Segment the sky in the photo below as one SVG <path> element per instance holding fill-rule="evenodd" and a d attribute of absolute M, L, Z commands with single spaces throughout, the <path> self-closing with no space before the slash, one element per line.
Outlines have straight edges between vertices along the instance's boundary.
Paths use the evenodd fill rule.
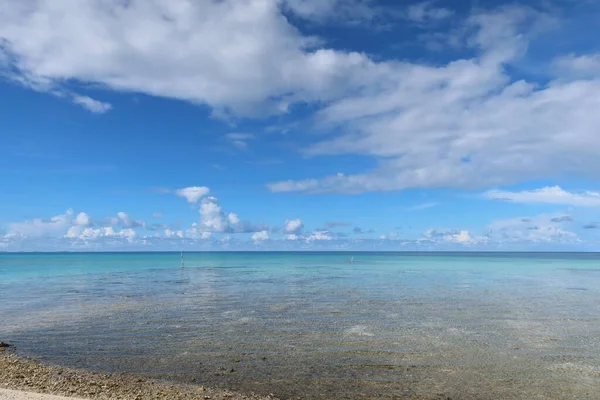
<path fill-rule="evenodd" d="M 600 251 L 600 43 L 597 39 L 600 0 L 460 1 L 283 0 L 0 0 L 0 251 L 227 250 Z"/>

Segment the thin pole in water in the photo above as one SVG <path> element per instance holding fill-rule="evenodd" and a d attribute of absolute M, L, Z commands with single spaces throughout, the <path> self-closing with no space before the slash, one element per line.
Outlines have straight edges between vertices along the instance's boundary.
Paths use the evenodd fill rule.
<path fill-rule="evenodd" d="M 183 250 L 181 250 L 181 266 L 183 269 L 184 265 L 184 261 Z"/>

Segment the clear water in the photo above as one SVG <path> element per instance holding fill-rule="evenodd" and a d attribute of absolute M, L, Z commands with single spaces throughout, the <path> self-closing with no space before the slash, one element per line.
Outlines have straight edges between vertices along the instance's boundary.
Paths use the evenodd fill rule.
<path fill-rule="evenodd" d="M 367 253 L 186 253 L 184 269 L 180 265 L 180 253 L 69 254 L 0 254 L 0 340 L 15 342 L 20 353 L 59 364 L 113 372 L 129 372 L 184 382 L 197 382 L 241 390 L 276 394 L 288 398 L 397 398 L 414 394 L 435 398 L 486 399 L 597 399 L 600 388 L 600 254 L 458 253 L 447 254 Z"/>

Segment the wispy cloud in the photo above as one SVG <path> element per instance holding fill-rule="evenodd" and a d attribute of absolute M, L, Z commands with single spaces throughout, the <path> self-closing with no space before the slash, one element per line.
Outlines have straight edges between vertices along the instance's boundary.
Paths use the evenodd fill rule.
<path fill-rule="evenodd" d="M 483 196 L 488 199 L 528 204 L 550 204 L 576 206 L 596 207 L 600 205 L 600 192 L 588 191 L 577 193 L 572 193 L 565 190 L 558 186 L 553 186 L 533 190 L 529 190 L 517 192 L 494 190 L 486 192 Z"/>
<path fill-rule="evenodd" d="M 108 103 L 97 100 L 87 96 L 77 95 L 73 95 L 72 98 L 74 103 L 80 105 L 90 111 L 94 113 L 101 114 L 105 113 L 112 109 L 112 105 Z"/>
<path fill-rule="evenodd" d="M 342 221 L 329 221 L 324 224 L 326 230 L 337 228 L 340 227 L 346 227 L 351 225 L 350 223 Z"/>
<path fill-rule="evenodd" d="M 406 17 L 410 20 L 416 22 L 421 23 L 429 21 L 437 21 L 446 19 L 454 15 L 454 11 L 446 8 L 440 7 L 435 6 L 435 1 L 423 1 L 419 3 L 413 4 L 408 7 L 406 13 Z"/>
<path fill-rule="evenodd" d="M 248 141 L 256 138 L 253 134 L 243 133 L 230 133 L 225 135 L 226 139 L 230 141 L 231 144 L 239 149 L 246 149 L 248 146 Z"/>
<path fill-rule="evenodd" d="M 418 211 L 427 209 L 439 206 L 441 204 L 437 202 L 425 202 L 427 203 L 423 203 L 412 206 L 407 208 L 406 210 L 409 211 Z"/>

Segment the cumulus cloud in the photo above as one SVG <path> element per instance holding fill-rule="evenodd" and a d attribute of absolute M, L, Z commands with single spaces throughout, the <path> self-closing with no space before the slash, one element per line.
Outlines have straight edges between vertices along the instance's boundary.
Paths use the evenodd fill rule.
<path fill-rule="evenodd" d="M 201 198 L 207 195 L 210 191 L 208 187 L 192 186 L 194 187 L 188 187 L 176 190 L 175 192 L 177 196 L 185 198 L 188 202 L 194 204 L 198 202 Z"/>
<path fill-rule="evenodd" d="M 429 229 L 423 233 L 422 238 L 418 241 L 423 241 L 436 244 L 442 244 L 446 243 L 455 244 L 468 245 L 485 244 L 489 242 L 490 238 L 486 235 L 473 235 L 469 230 L 447 229 Z"/>
<path fill-rule="evenodd" d="M 304 227 L 302 222 L 301 219 L 294 219 L 292 220 L 286 220 L 285 223 L 284 229 L 285 233 L 290 234 L 297 234 L 301 233 Z"/>
<path fill-rule="evenodd" d="M 201 218 L 201 224 L 206 231 L 213 232 L 227 232 L 229 227 L 227 219 L 220 206 L 217 199 L 214 197 L 207 197 L 202 200 L 199 211 Z"/>
<path fill-rule="evenodd" d="M 236 225 L 240 223 L 240 220 L 236 213 L 229 213 L 228 216 L 228 220 L 229 224 L 234 225 Z"/>
<path fill-rule="evenodd" d="M 518 243 L 522 244 L 531 243 L 580 243 L 581 241 L 577 234 L 568 229 L 569 226 L 572 222 L 572 218 L 565 218 L 565 215 L 554 215 L 543 214 L 530 217 L 521 217 L 497 220 L 488 225 L 489 236 L 498 242 L 503 243 Z"/>
<path fill-rule="evenodd" d="M 329 231 L 325 230 L 314 230 L 307 238 L 306 236 L 306 240 L 307 242 L 320 241 L 329 241 L 333 240 L 333 236 L 332 235 Z"/>
<path fill-rule="evenodd" d="M 165 237 L 168 238 L 184 238 L 184 232 L 180 230 L 176 231 L 169 229 L 165 229 L 164 232 Z"/>
<path fill-rule="evenodd" d="M 191 227 L 185 231 L 185 232 L 184 236 L 191 239 L 196 239 L 207 240 L 212 238 L 214 233 L 210 231 L 206 231 L 205 228 L 200 225 L 196 223 L 193 223 Z"/>
<path fill-rule="evenodd" d="M 89 215 L 84 212 L 80 212 L 76 217 L 74 221 L 72 222 L 76 225 L 81 226 L 87 226 L 91 224 L 91 220 L 89 216 Z"/>
<path fill-rule="evenodd" d="M 28 237 L 61 236 L 68 230 L 72 223 L 74 211 L 70 209 L 63 214 L 57 215 L 48 219 L 35 218 L 21 222 L 13 223 L 8 224 L 8 233 L 10 234 Z"/>
<path fill-rule="evenodd" d="M 269 235 L 268 231 L 264 230 L 262 231 L 253 233 L 251 237 L 252 240 L 256 242 L 260 242 L 265 241 L 269 239 Z"/>
<path fill-rule="evenodd" d="M 484 243 L 488 242 L 488 238 L 483 236 L 473 237 L 470 232 L 466 230 L 463 230 L 455 234 L 452 234 L 444 236 L 444 239 L 446 242 L 455 243 L 466 245 L 470 245 Z"/>
<path fill-rule="evenodd" d="M 587 191 L 579 193 L 572 193 L 565 190 L 558 186 L 553 186 L 532 190 L 516 192 L 494 190 L 484 193 L 484 197 L 494 200 L 500 200 L 518 203 L 528 203 L 551 204 L 575 206 L 600 206 L 600 192 Z"/>
<path fill-rule="evenodd" d="M 86 241 L 91 240 L 97 240 L 103 238 L 116 238 L 125 239 L 131 242 L 137 237 L 137 233 L 132 228 L 127 228 L 115 231 L 113 227 L 108 227 L 92 228 L 88 227 L 83 229 L 79 226 L 72 226 L 65 235 L 66 238 Z"/>
<path fill-rule="evenodd" d="M 201 218 L 198 230 L 215 233 L 249 233 L 261 231 L 270 229 L 262 224 L 255 224 L 241 220 L 237 214 L 231 212 L 226 214 L 222 209 L 217 198 L 213 197 L 206 197 L 202 199 L 199 210 Z"/>
<path fill-rule="evenodd" d="M 117 216 L 107 219 L 100 225 L 106 225 L 97 227 L 98 223 L 93 223 L 91 217 L 85 212 L 76 213 L 70 209 L 64 213 L 47 219 L 37 218 L 20 222 L 7 224 L 8 232 L 5 237 L 9 242 L 26 241 L 32 246 L 41 245 L 34 240 L 46 241 L 53 240 L 67 240 L 73 242 L 90 242 L 95 241 L 99 243 L 103 240 L 121 240 L 131 244 L 138 236 L 135 228 L 145 228 L 145 223 L 133 220 L 125 212 L 119 212 Z M 69 243 L 57 242 L 61 246 L 69 247 Z M 42 248 L 49 249 L 42 244 Z"/>
<path fill-rule="evenodd" d="M 263 240 L 265 232 L 270 228 L 261 224 L 252 224 L 242 220 L 234 213 L 224 213 L 215 198 L 208 197 L 203 199 L 200 207 L 201 221 L 193 224 L 187 229 L 181 229 L 178 224 L 150 224 L 132 219 L 126 212 L 120 212 L 114 217 L 94 219 L 85 212 L 76 213 L 72 210 L 68 210 L 64 213 L 47 219 L 38 218 L 7 224 L 6 230 L 0 229 L 0 239 L 3 249 L 16 250 L 38 250 L 43 251 L 73 249 L 140 249 L 150 247 L 172 249 L 172 245 L 181 246 L 201 246 L 205 249 L 211 248 L 212 244 L 223 241 L 218 235 L 212 242 L 213 234 L 232 233 L 257 233 L 253 238 L 244 238 L 240 244 Z"/>
<path fill-rule="evenodd" d="M 4 2 L 0 14 L 0 54 L 9 61 L 3 73 L 12 79 L 27 86 L 49 91 L 60 90 L 64 82 L 85 84 L 90 83 L 122 92 L 142 93 L 210 105 L 217 116 L 251 116 L 286 112 L 289 104 L 297 102 L 326 101 L 338 97 L 354 79 L 348 79 L 348 72 L 370 62 L 365 55 L 314 47 L 319 41 L 302 35 L 284 16 L 283 10 L 287 9 L 302 17 L 311 18 L 338 14 L 344 9 L 356 14 L 360 0 L 332 1 L 265 0 L 251 1 L 226 0 L 222 1 L 204 0 L 189 2 L 156 0 L 146 1 L 90 0 L 74 6 L 69 1 Z M 80 96 L 78 102 L 95 111 L 105 110 L 109 106 Z"/>
<path fill-rule="evenodd" d="M 146 225 L 145 221 L 139 220 L 133 220 L 127 213 L 123 212 L 118 212 L 116 218 L 112 218 L 111 221 L 112 225 L 120 225 L 126 228 L 136 228 L 145 227 Z"/>

